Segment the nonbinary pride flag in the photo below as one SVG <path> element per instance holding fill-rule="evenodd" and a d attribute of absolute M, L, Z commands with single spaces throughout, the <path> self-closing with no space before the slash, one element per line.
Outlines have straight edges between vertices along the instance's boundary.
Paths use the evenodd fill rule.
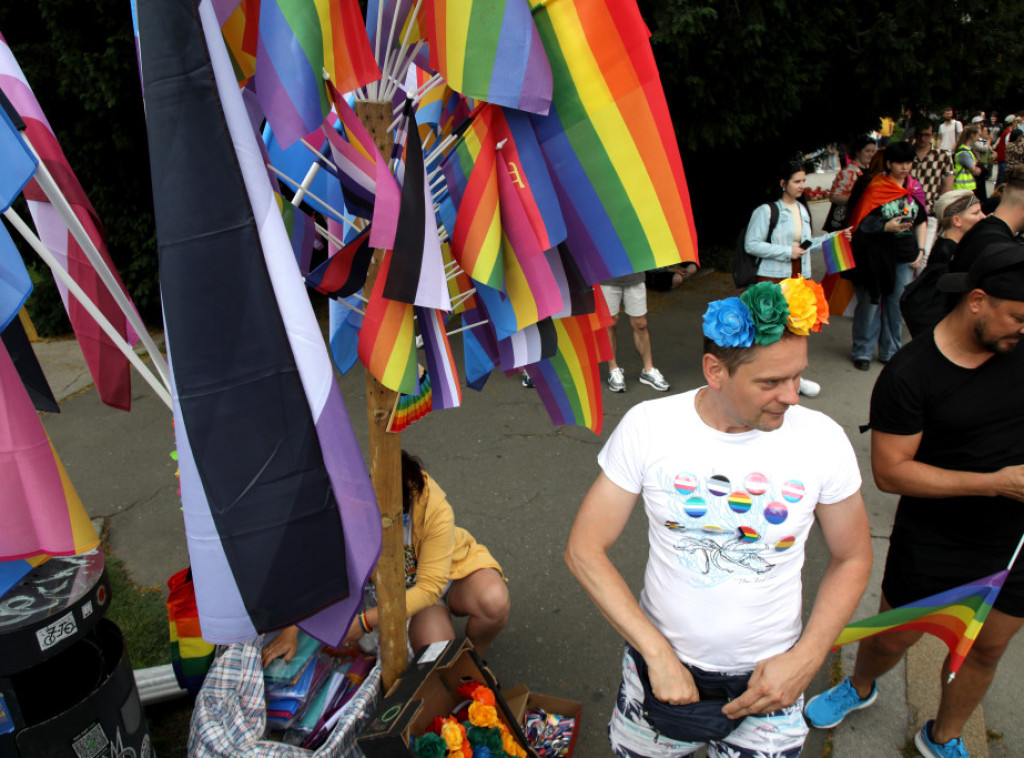
<path fill-rule="evenodd" d="M 138 8 L 166 338 L 171 360 L 175 425 L 187 537 L 204 640 L 221 644 L 247 639 L 261 632 L 301 621 L 305 630 L 333 646 L 341 642 L 362 599 L 362 589 L 380 550 L 380 518 L 363 460 L 348 421 L 320 330 L 296 267 L 288 236 L 209 0 L 141 0 Z"/>
<path fill-rule="evenodd" d="M 884 612 L 847 626 L 840 634 L 833 646 L 837 647 L 882 633 L 903 630 L 913 630 L 925 632 L 941 639 L 950 650 L 950 674 L 952 678 L 966 657 L 1009 573 L 1008 568 L 990 576 Z"/>

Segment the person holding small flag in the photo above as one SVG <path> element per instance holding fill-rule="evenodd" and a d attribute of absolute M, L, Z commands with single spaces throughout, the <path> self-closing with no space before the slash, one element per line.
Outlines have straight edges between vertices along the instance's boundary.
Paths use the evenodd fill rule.
<path fill-rule="evenodd" d="M 1002 241 L 987 248 L 965 272 L 947 273 L 937 281 L 940 291 L 960 295 L 956 307 L 931 330 L 919 335 L 896 354 L 880 374 L 872 394 L 870 415 L 872 470 L 880 490 L 900 494 L 882 585 L 881 611 L 931 603 L 921 601 L 1003 571 L 998 589 L 983 625 L 963 627 L 960 638 L 975 636 L 964 659 L 944 662 L 941 700 L 936 718 L 927 722 L 914 738 L 917 748 L 927 758 L 969 757 L 960 737 L 962 728 L 987 691 L 1004 650 L 1024 623 L 1024 565 L 1015 565 L 1024 532 L 1024 456 L 1024 396 L 1016 390 L 1024 380 L 1024 351 L 1018 347 L 1024 333 L 1024 246 Z M 854 672 L 840 684 L 810 700 L 804 712 L 810 725 L 831 729 L 853 711 L 873 704 L 879 690 L 875 680 L 894 667 L 922 633 L 922 624 L 890 626 L 860 642 Z"/>

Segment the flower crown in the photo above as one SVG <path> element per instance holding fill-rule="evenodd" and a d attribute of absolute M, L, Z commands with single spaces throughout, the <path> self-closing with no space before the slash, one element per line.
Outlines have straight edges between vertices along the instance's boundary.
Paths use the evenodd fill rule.
<path fill-rule="evenodd" d="M 703 316 L 703 334 L 721 347 L 747 348 L 756 345 L 770 345 L 781 339 L 784 328 L 799 336 L 806 336 L 811 332 L 819 332 L 823 324 L 828 324 L 829 308 L 821 284 L 797 277 L 785 279 L 780 283 L 762 282 L 752 285 L 741 295 L 711 302 Z"/>

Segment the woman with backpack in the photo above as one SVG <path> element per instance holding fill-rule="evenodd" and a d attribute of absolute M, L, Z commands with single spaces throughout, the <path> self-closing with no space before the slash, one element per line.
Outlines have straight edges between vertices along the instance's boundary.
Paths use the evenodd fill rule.
<path fill-rule="evenodd" d="M 778 174 L 778 187 L 774 202 L 760 205 L 752 213 L 744 238 L 744 247 L 747 253 L 760 259 L 757 270 L 757 281 L 772 281 L 777 283 L 787 278 L 796 277 L 811 278 L 811 251 L 820 249 L 821 245 L 830 235 L 812 237 L 810 213 L 802 198 L 806 182 L 807 164 L 801 161 L 787 163 Z M 820 392 L 820 384 L 801 377 L 799 392 L 808 397 L 816 397 Z"/>

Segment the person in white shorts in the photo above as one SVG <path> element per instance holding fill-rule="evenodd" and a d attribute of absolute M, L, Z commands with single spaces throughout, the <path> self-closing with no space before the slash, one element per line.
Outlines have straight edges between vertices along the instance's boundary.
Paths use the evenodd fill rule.
<path fill-rule="evenodd" d="M 642 370 L 639 376 L 639 381 L 663 393 L 671 387 L 658 369 L 654 367 L 652 359 L 651 339 L 646 316 L 647 306 L 645 274 L 641 272 L 614 278 L 602 283 L 601 288 L 613 319 L 613 324 L 608 330 L 612 348 L 612 357 L 609 363 L 608 387 L 614 392 L 626 392 L 625 373 L 616 361 L 617 343 L 615 328 L 618 323 L 620 310 L 624 310 L 629 318 L 635 347 L 642 363 Z"/>

